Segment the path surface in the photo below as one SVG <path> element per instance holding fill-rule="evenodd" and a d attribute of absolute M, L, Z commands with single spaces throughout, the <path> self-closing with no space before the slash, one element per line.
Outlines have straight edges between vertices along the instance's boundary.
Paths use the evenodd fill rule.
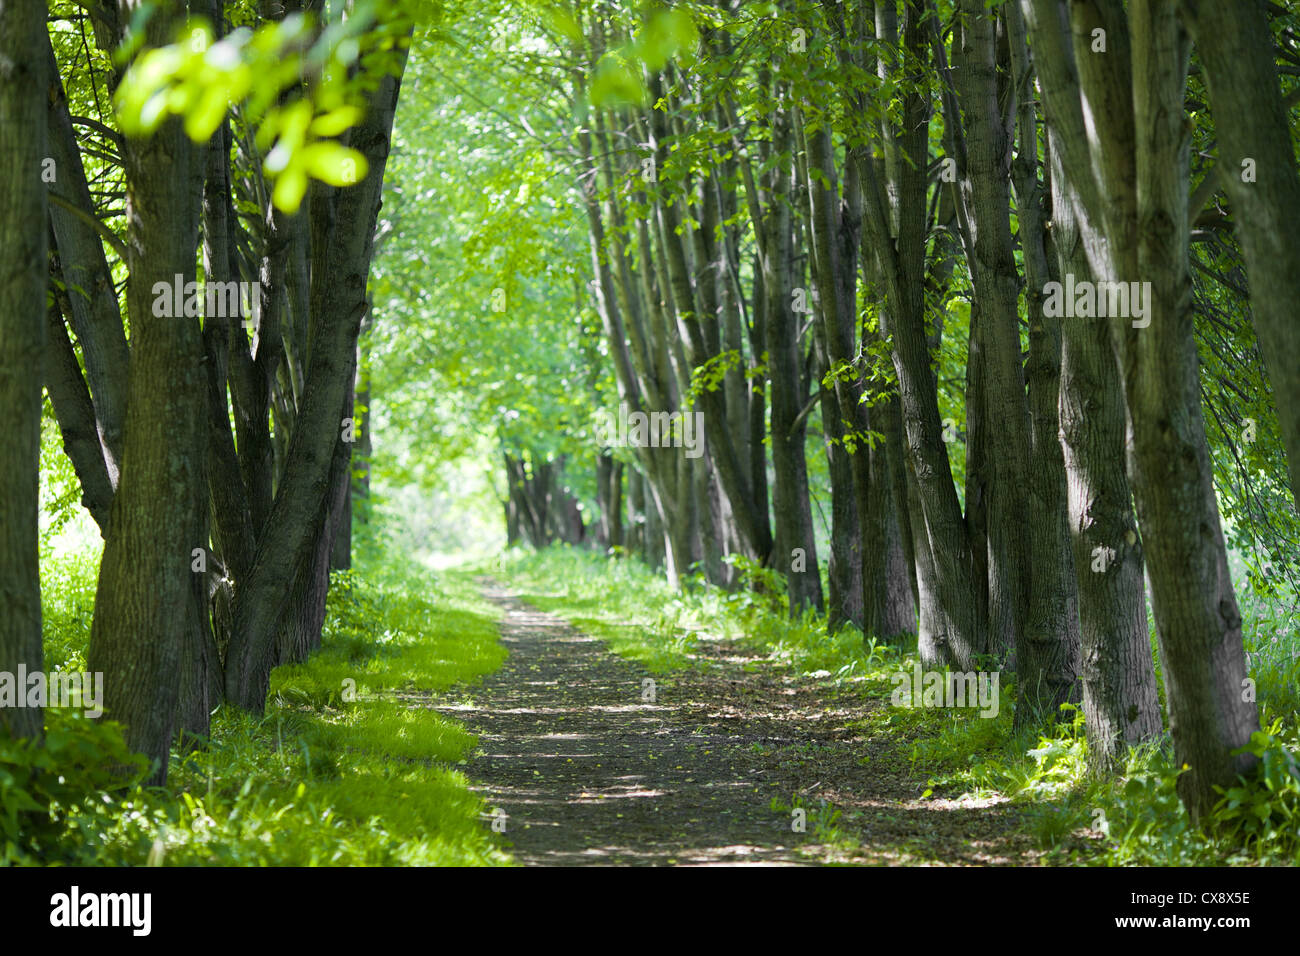
<path fill-rule="evenodd" d="M 458 719 L 480 737 L 480 753 L 464 769 L 491 807 L 505 811 L 505 835 L 518 862 L 531 865 L 625 864 L 802 864 L 826 862 L 1031 863 L 1029 840 L 1018 833 L 1014 812 L 1003 806 L 919 798 L 924 782 L 911 779 L 895 748 L 850 727 L 882 702 L 837 693 L 829 681 L 797 680 L 768 665 L 745 671 L 749 658 L 723 642 L 697 641 L 696 666 L 655 680 L 651 702 L 648 673 L 555 617 L 536 610 L 497 584 L 486 583 L 484 595 L 503 608 L 502 639 L 510 654 L 502 669 L 438 709 Z M 807 809 L 806 832 L 793 831 L 792 796 Z M 832 828 L 817 824 L 830 819 L 822 800 L 843 813 Z"/>

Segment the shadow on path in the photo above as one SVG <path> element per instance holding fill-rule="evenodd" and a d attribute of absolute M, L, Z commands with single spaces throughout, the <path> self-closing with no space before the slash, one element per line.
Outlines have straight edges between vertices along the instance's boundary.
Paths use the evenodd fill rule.
<path fill-rule="evenodd" d="M 579 633 L 557 617 L 536 610 L 494 582 L 484 582 L 484 595 L 503 609 L 501 635 L 510 657 L 480 685 L 462 690 L 465 702 L 438 706 L 479 736 L 481 752 L 464 768 L 490 807 L 505 812 L 505 836 L 517 861 L 530 865 L 627 864 L 766 864 L 943 862 L 973 864 L 1029 862 L 1029 841 L 1015 832 L 1015 814 L 991 802 L 920 800 L 917 782 L 891 764 L 886 744 L 849 727 L 882 702 L 837 693 L 822 682 L 791 677 L 770 666 L 746 671 L 744 653 L 720 641 L 697 641 L 696 667 L 654 679 L 640 667 L 613 654 L 598 640 Z M 793 794 L 806 809 L 805 832 L 794 831 Z M 836 823 L 822 800 L 843 814 Z"/>

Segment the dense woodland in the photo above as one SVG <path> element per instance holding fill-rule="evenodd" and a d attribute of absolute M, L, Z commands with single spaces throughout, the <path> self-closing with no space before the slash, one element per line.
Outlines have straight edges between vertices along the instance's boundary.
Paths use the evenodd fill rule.
<path fill-rule="evenodd" d="M 102 721 L 74 720 L 0 685 L 0 859 L 139 863 L 167 842 L 120 809 L 145 800 L 176 831 L 199 826 L 176 802 L 224 780 L 227 819 L 243 798 L 258 776 L 261 744 L 301 732 L 307 783 L 324 733 L 334 754 L 365 746 L 347 713 L 366 656 L 397 634 L 432 671 L 371 672 L 373 686 L 446 691 L 501 667 L 491 615 L 448 556 L 540 598 L 612 576 L 596 604 L 644 637 L 631 659 L 653 663 L 712 606 L 748 641 L 779 631 L 845 666 L 1001 675 L 1006 713 L 996 727 L 1006 754 L 1069 740 L 1075 762 L 1053 799 L 1078 786 L 1082 830 L 1100 792 L 1204 840 L 1208 859 L 1296 860 L 1299 847 L 1300 318 L 1300 9 L 1264 0 L 742 0 L 619 3 L 600 0 L 164 0 L 0 0 L 0 395 L 12 430 L 0 463 L 0 675 L 74 670 L 103 675 Z M 425 837 L 482 830 L 471 853 L 401 862 L 502 862 L 461 775 L 419 820 Z M 458 724 L 420 757 L 465 764 L 474 742 Z M 387 699 L 373 746 L 426 713 Z M 340 795 L 307 813 L 348 815 Z M 490 615 L 459 638 L 469 608 Z M 1140 777 L 1135 753 L 1165 769 Z"/>

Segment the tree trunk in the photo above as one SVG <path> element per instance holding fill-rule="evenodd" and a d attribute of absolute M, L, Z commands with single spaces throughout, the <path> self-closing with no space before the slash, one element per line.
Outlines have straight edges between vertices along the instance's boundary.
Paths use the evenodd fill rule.
<path fill-rule="evenodd" d="M 765 241 L 766 332 L 772 393 L 771 440 L 775 477 L 774 500 L 776 527 L 773 564 L 786 576 L 791 614 L 796 616 L 809 606 L 821 611 L 823 601 L 809 494 L 805 452 L 806 429 L 800 412 L 803 401 L 799 363 L 799 314 L 793 311 L 793 239 L 788 202 L 791 192 L 791 172 L 782 162 L 772 172 L 772 202 L 769 227 Z M 773 119 L 774 152 L 780 157 L 791 145 L 789 103 L 779 105 Z"/>
<path fill-rule="evenodd" d="M 1218 138 L 1220 180 L 1228 196 L 1249 277 L 1250 309 L 1272 385 L 1295 505 L 1300 510 L 1300 357 L 1300 325 L 1295 316 L 1300 297 L 1300 242 L 1296 241 L 1294 217 L 1300 208 L 1300 188 L 1288 111 L 1280 95 L 1272 39 L 1263 2 L 1247 0 L 1229 5 L 1213 0 L 1182 0 L 1181 11 L 1195 42 L 1207 76 L 1214 126 Z M 1194 218 L 1200 210 L 1188 210 Z"/>
<path fill-rule="evenodd" d="M 21 665 L 31 671 L 43 671 L 39 561 L 39 486 L 42 408 L 42 364 L 45 347 L 47 252 L 46 185 L 42 181 L 42 164 L 46 157 L 45 61 L 32 55 L 44 45 L 46 5 L 38 0 L 1 0 L 0 5 L 0 259 L 6 266 L 0 281 L 0 408 L 4 408 L 10 431 L 0 463 L 0 573 L 4 593 L 0 605 L 0 671 L 13 676 Z M 0 730 L 17 737 L 41 738 L 43 731 L 43 710 L 37 707 L 4 707 L 0 709 Z M 28 688 L 19 686 L 17 693 L 25 695 Z"/>
<path fill-rule="evenodd" d="M 1034 98 L 1034 78 L 1021 9 L 1011 3 L 1005 9 L 1017 101 L 1019 149 L 1011 167 L 1023 257 L 1030 336 L 1030 361 L 1026 370 L 1030 416 L 1030 482 L 1028 486 L 1028 603 L 1017 650 L 1018 703 L 1015 718 L 1018 728 L 1061 716 L 1061 704 L 1079 701 L 1079 597 L 1071 548 L 1065 469 L 1061 448 L 1061 319 L 1044 315 L 1045 288 L 1059 272 L 1048 253 L 1049 198 L 1039 180 L 1039 129 Z"/>
<path fill-rule="evenodd" d="M 1019 280 L 1009 219 L 1010 199 L 1008 184 L 1011 157 L 1010 116 L 1003 117 L 998 79 L 997 17 L 987 11 L 981 0 L 961 0 L 962 26 L 953 54 L 964 141 L 958 151 L 958 174 L 970 269 L 975 284 L 971 315 L 982 365 L 982 388 L 967 399 L 979 409 L 978 418 L 968 411 L 968 430 L 983 447 L 982 467 L 987 469 L 988 650 L 1004 661 L 1013 653 L 1027 613 L 1029 592 L 1029 537 L 1021 532 L 1029 506 L 1029 422 L 1018 319 Z M 974 435 L 977 420 L 986 434 Z M 956 124 L 957 116 L 945 118 Z"/>
<path fill-rule="evenodd" d="M 367 309 L 366 293 L 374 231 L 401 73 L 380 79 L 366 117 L 350 134 L 350 143 L 368 158 L 370 170 L 364 181 L 339 191 L 337 213 L 320 270 L 312 276 L 312 311 L 319 321 L 311 348 L 302 400 L 285 461 L 284 472 L 247 581 L 236 593 L 233 631 L 227 659 L 226 692 L 229 702 L 258 714 L 264 709 L 277 632 L 288 602 L 293 578 L 312 550 L 311 527 L 330 485 L 333 453 L 341 433 L 344 397 L 351 393 L 360 323 Z"/>
<path fill-rule="evenodd" d="M 1136 153 L 1138 274 L 1152 281 L 1150 327 L 1134 328 L 1127 322 L 1115 325 L 1132 425 L 1136 501 L 1147 551 L 1159 642 L 1177 762 L 1191 768 L 1178 779 L 1178 791 L 1194 823 L 1206 818 L 1219 797 L 1214 788 L 1227 788 L 1255 762 L 1249 754 L 1234 755 L 1259 727 L 1255 697 L 1243 692 L 1246 676 L 1240 617 L 1230 577 L 1202 415 L 1190 298 L 1188 198 L 1189 140 L 1184 126 L 1183 109 L 1189 45 L 1174 14 L 1175 0 L 1133 0 L 1131 15 L 1135 55 L 1133 80 Z"/>
<path fill-rule="evenodd" d="M 1092 767 L 1101 772 L 1116 771 L 1127 747 L 1159 735 L 1162 729 L 1147 621 L 1142 546 L 1138 534 L 1124 461 L 1125 427 L 1122 387 L 1105 320 L 1067 317 L 1062 322 L 1063 346 L 1059 408 L 1061 445 L 1066 472 L 1069 519 L 1079 606 L 1083 702 Z M 1060 162 L 1059 134 L 1051 129 L 1053 204 L 1053 238 L 1063 278 L 1072 274 L 1076 283 L 1093 279 L 1080 239 L 1079 206 L 1068 173 Z"/>
<path fill-rule="evenodd" d="M 866 442 L 850 428 L 859 416 L 857 402 L 850 402 L 847 382 L 850 345 L 845 344 L 845 312 L 849 312 L 846 331 L 851 342 L 853 325 L 850 309 L 843 301 L 844 280 L 839 260 L 840 224 L 830 129 L 804 131 L 799 123 L 806 158 L 799 163 L 801 217 L 807 222 L 808 246 L 813 255 L 816 302 L 812 327 L 816 360 L 812 385 L 818 394 L 827 456 L 831 498 L 830 554 L 828 560 L 827 625 L 832 634 L 847 623 L 864 632 L 864 550 L 876 564 L 883 553 L 877 544 L 881 536 L 864 534 L 859 499 L 864 509 L 869 495 L 869 453 Z M 868 576 L 873 589 L 883 581 L 879 573 Z M 827 386 L 825 378 L 835 368 L 834 384 Z M 809 170 L 816 169 L 827 181 L 815 180 Z"/>
<path fill-rule="evenodd" d="M 1029 601 L 1016 652 L 1018 701 L 1015 717 L 1018 728 L 1059 717 L 1061 704 L 1081 699 L 1077 681 L 1080 651 L 1078 595 L 1069 532 L 1066 478 L 1060 440 L 1059 406 L 1062 353 L 1061 319 L 1044 315 L 1045 288 L 1058 271 L 1049 259 L 1044 191 L 1038 180 L 1038 123 L 1031 91 L 1033 78 L 1020 11 L 1014 3 L 1006 8 L 1017 84 L 1019 150 L 1012 167 L 1027 288 L 1030 358 L 1026 372 L 1031 420 L 1031 462 L 1028 521 Z"/>
<path fill-rule="evenodd" d="M 121 481 L 111 509 L 108 534 L 100 570 L 87 663 L 90 672 L 104 672 L 104 716 L 125 724 L 127 745 L 155 761 L 149 782 L 164 783 L 175 724 L 184 649 L 192 639 L 195 560 L 207 552 L 194 506 L 201 495 L 205 388 L 199 323 L 195 318 L 154 316 L 155 283 L 170 289 L 178 274 L 185 283 L 195 280 L 199 201 L 196 154 L 177 119 L 171 119 L 147 140 L 127 140 L 124 151 L 127 192 L 128 268 L 127 300 L 132 332 Z M 171 41 L 180 19 L 161 11 L 148 22 L 147 41 L 160 45 Z"/>
<path fill-rule="evenodd" d="M 1067 318 L 1062 322 L 1063 350 L 1059 407 L 1062 449 L 1067 475 L 1071 532 L 1080 611 L 1081 669 L 1091 762 L 1096 769 L 1114 768 L 1125 746 L 1159 733 L 1160 724 L 1143 597 L 1142 546 L 1133 521 L 1127 474 L 1118 465 L 1125 442 L 1125 414 L 1116 401 L 1123 387 L 1103 319 Z M 1053 207 L 1053 241 L 1063 279 L 1117 281 L 1134 276 L 1137 256 L 1128 221 L 1133 199 L 1133 140 L 1127 35 L 1121 12 L 1108 2 L 1105 24 L 1079 24 L 1080 52 L 1090 82 L 1105 89 L 1090 94 L 1112 119 L 1091 138 L 1085 126 L 1082 86 L 1064 0 L 1021 0 L 1048 125 Z M 1106 31 L 1108 54 L 1092 54 L 1093 26 Z M 1096 169 L 1090 149 L 1091 140 L 1103 138 L 1108 145 L 1099 143 Z"/>

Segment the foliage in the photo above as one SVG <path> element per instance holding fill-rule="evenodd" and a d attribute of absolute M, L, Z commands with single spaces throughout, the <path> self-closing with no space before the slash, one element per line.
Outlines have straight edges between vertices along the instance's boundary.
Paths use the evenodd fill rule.
<path fill-rule="evenodd" d="M 306 190 L 309 177 L 337 186 L 355 183 L 367 175 L 365 156 L 333 139 L 361 120 L 360 92 L 394 67 L 394 52 L 405 45 L 412 22 L 399 5 L 371 0 L 357 4 L 350 17 L 323 24 L 300 12 L 255 28 L 240 26 L 218 39 L 210 22 L 196 17 L 178 28 L 175 42 L 135 54 L 115 94 L 116 115 L 124 135 L 148 137 L 170 116 L 181 116 L 186 134 L 195 142 L 206 142 L 221 125 L 231 104 L 241 107 L 243 120 L 257 127 L 256 143 L 264 154 L 263 170 L 275 183 L 272 199 L 280 210 L 296 211 Z M 121 60 L 134 54 L 130 44 L 118 52 Z M 302 96 L 285 99 L 292 90 L 302 90 Z M 130 35 L 142 38 L 140 26 Z"/>
<path fill-rule="evenodd" d="M 1277 719 L 1270 728 L 1253 733 L 1249 745 L 1236 753 L 1248 752 L 1260 762 L 1249 779 L 1242 779 L 1238 785 L 1227 789 L 1215 810 L 1215 823 L 1225 829 L 1227 837 L 1239 838 L 1249 846 L 1262 847 L 1273 845 L 1300 851 L 1300 766 L 1297 762 L 1294 734 L 1289 742 L 1280 739 L 1281 721 Z"/>
<path fill-rule="evenodd" d="M 504 656 L 495 627 L 495 611 L 477 597 L 474 584 L 460 575 L 437 578 L 409 565 L 371 565 L 334 577 L 322 649 L 305 664 L 279 668 L 272 675 L 272 696 L 264 718 L 222 709 L 213 720 L 212 737 L 198 751 L 174 752 L 167 788 L 144 788 L 112 768 L 135 766 L 117 727 L 50 709 L 46 747 L 11 741 L 0 743 L 0 830 L 7 862 L 94 865 L 500 865 L 508 860 L 481 818 L 486 811 L 459 769 L 477 743 L 458 723 L 430 709 L 430 695 L 474 680 L 498 667 Z M 94 563 L 67 560 L 55 580 L 72 595 L 94 574 Z M 66 627 L 47 615 L 47 632 Z"/>
<path fill-rule="evenodd" d="M 93 721 L 77 712 L 51 709 L 46 712 L 46 731 L 43 743 L 0 735 L 0 865 L 77 862 L 93 829 L 112 820 L 117 795 L 139 783 L 149 768 L 146 759 L 128 750 L 118 723 Z"/>

